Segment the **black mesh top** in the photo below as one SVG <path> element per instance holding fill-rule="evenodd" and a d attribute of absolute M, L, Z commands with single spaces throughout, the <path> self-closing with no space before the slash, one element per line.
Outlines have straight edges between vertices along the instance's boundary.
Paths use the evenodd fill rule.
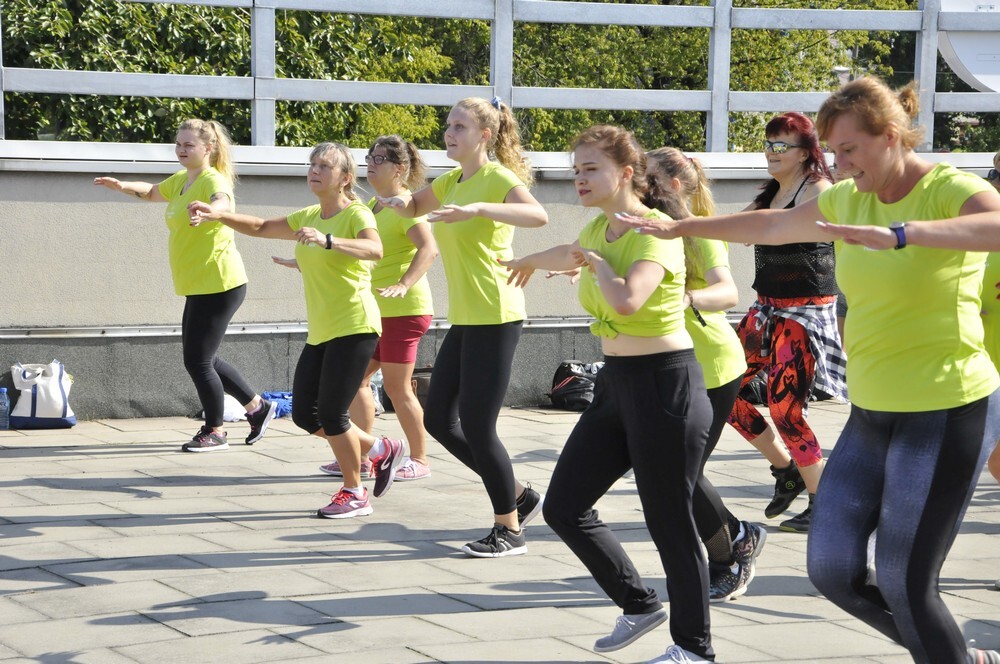
<path fill-rule="evenodd" d="M 832 242 L 816 243 L 798 243 L 782 245 L 755 245 L 755 279 L 752 286 L 758 295 L 775 298 L 789 298 L 832 295 L 839 294 L 835 278 L 835 260 Z M 794 207 L 799 194 L 806 183 L 807 177 L 785 209 Z M 769 207 L 771 200 L 758 201 L 758 209 Z"/>

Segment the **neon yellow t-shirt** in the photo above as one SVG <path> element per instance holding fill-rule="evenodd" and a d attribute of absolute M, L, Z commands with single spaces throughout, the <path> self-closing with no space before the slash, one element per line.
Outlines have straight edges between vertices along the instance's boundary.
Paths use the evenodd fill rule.
<path fill-rule="evenodd" d="M 295 256 L 302 274 L 305 292 L 308 329 L 306 344 L 318 345 L 335 338 L 371 332 L 382 334 L 380 313 L 371 289 L 371 261 L 360 260 L 334 250 L 326 250 L 324 246 L 296 244 Z M 293 231 L 305 227 L 315 227 L 319 232 L 341 238 L 354 239 L 366 228 L 378 228 L 370 209 L 359 201 L 353 201 L 333 217 L 322 219 L 319 204 L 291 213 L 286 219 Z"/>
<path fill-rule="evenodd" d="M 378 230 L 383 246 L 383 258 L 376 263 L 372 271 L 372 289 L 381 312 L 381 317 L 395 317 L 433 315 L 433 304 L 430 287 L 426 274 L 410 287 L 403 298 L 386 298 L 379 295 L 376 289 L 383 288 L 396 284 L 409 268 L 418 250 L 406 233 L 414 226 L 420 223 L 426 223 L 426 217 L 412 218 L 403 218 L 392 208 L 383 207 L 375 215 Z M 373 207 L 375 199 L 371 199 L 368 204 L 369 208 Z"/>
<path fill-rule="evenodd" d="M 890 412 L 919 412 L 957 407 L 990 395 L 1000 384 L 1000 379 L 984 348 L 980 296 L 986 254 L 911 246 L 898 251 L 868 251 L 864 247 L 836 242 L 836 279 L 851 305 L 845 328 L 848 386 L 852 402 L 866 409 Z M 895 221 L 947 219 L 958 216 L 962 205 L 972 196 L 991 187 L 980 178 L 943 163 L 935 165 L 902 200 L 891 204 L 881 203 L 875 193 L 859 193 L 851 179 L 841 182 L 821 193 L 817 201 L 823 215 L 833 223 L 886 226 Z"/>
<path fill-rule="evenodd" d="M 685 308 L 685 327 L 692 338 L 696 357 L 702 367 L 707 388 L 712 389 L 726 384 L 742 376 L 747 368 L 743 347 L 734 329 L 727 319 L 725 312 L 699 311 L 707 326 L 700 323 L 690 308 Z M 685 241 L 685 252 L 692 270 L 687 275 L 685 290 L 697 290 L 709 286 L 704 275 L 708 270 L 719 267 L 729 268 L 727 243 L 721 241 L 690 237 L 695 250 L 689 251 L 689 245 Z"/>
<path fill-rule="evenodd" d="M 214 194 L 224 192 L 234 201 L 232 185 L 223 175 L 210 166 L 201 172 L 191 186 L 184 190 L 188 171 L 181 170 L 158 184 L 159 192 L 168 202 L 164 218 L 169 231 L 169 260 L 176 294 L 183 296 L 222 293 L 247 283 L 247 278 L 242 259 L 235 245 L 235 231 L 220 223 L 205 223 L 195 227 L 190 226 L 187 208 L 190 202 L 198 200 L 208 203 Z"/>
<path fill-rule="evenodd" d="M 448 321 L 458 325 L 493 325 L 523 320 L 526 316 L 523 290 L 507 283 L 508 271 L 497 262 L 512 258 L 513 226 L 483 217 L 454 223 L 434 223 L 434 230 L 447 280 L 449 302 Z M 489 162 L 464 182 L 459 182 L 462 172 L 460 166 L 432 181 L 432 190 L 441 205 L 452 204 L 463 205 L 481 202 L 502 203 L 513 188 L 524 185 L 513 172 L 496 162 Z"/>
<path fill-rule="evenodd" d="M 994 252 L 987 255 L 987 260 L 981 294 L 984 331 L 984 344 L 993 361 L 994 365 L 1000 370 L 1000 298 L 1000 291 L 996 286 L 1000 281 L 1000 252 Z"/>
<path fill-rule="evenodd" d="M 664 267 L 665 273 L 663 279 L 639 310 L 630 315 L 621 315 L 608 303 L 601 291 L 595 275 L 587 269 L 583 269 L 579 285 L 579 297 L 582 307 L 596 319 L 589 328 L 598 337 L 614 338 L 621 334 L 639 337 L 656 337 L 671 334 L 684 328 L 683 297 L 685 277 L 684 250 L 682 240 L 661 240 L 649 235 L 627 232 L 612 243 L 607 241 L 606 232 L 609 222 L 602 212 L 584 227 L 579 237 L 580 247 L 598 252 L 618 276 L 625 276 L 634 262 L 646 260 L 654 262 Z M 653 210 L 646 214 L 647 218 L 670 219 L 666 214 Z"/>

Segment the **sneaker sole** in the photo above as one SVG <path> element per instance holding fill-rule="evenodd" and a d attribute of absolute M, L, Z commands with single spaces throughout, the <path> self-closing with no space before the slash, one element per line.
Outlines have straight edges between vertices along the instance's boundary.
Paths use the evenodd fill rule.
<path fill-rule="evenodd" d="M 211 452 L 221 450 L 229 449 L 229 445 L 228 444 L 211 447 L 202 448 L 200 447 L 188 447 L 187 445 L 183 445 L 181 449 L 184 452 L 200 453 Z"/>
<path fill-rule="evenodd" d="M 324 514 L 321 510 L 317 510 L 317 515 L 322 518 L 335 519 L 342 519 L 363 516 L 367 516 L 372 514 L 374 510 L 371 506 L 365 508 L 361 508 L 348 513 L 333 515 Z"/>
<path fill-rule="evenodd" d="M 494 553 L 482 553 L 473 551 L 466 545 L 461 548 L 462 552 L 471 557 L 478 558 L 499 558 L 518 555 L 522 555 L 527 553 L 527 546 L 515 547 L 502 552 Z"/>
<path fill-rule="evenodd" d="M 337 471 L 335 472 L 327 470 L 323 465 L 318 468 L 322 471 L 321 472 L 329 476 L 342 478 L 343 476 L 342 471 Z M 360 472 L 360 479 L 371 479 L 371 472 Z"/>
<path fill-rule="evenodd" d="M 246 439 L 244 444 L 252 445 L 260 440 L 264 435 L 270 423 L 275 417 L 277 409 L 277 404 L 278 403 L 271 401 L 263 423 L 261 429 L 256 437 Z"/>
<path fill-rule="evenodd" d="M 540 494 L 538 503 L 533 510 L 526 515 L 523 520 L 521 520 L 519 524 L 522 528 L 526 525 L 532 520 L 541 512 L 545 498 L 545 494 Z"/>
<path fill-rule="evenodd" d="M 780 525 L 778 528 L 781 532 L 799 533 L 805 534 L 808 533 L 809 529 L 808 527 L 804 528 L 798 528 L 791 526 Z"/>
<path fill-rule="evenodd" d="M 427 479 L 431 477 L 431 473 L 427 473 L 429 474 L 413 477 L 405 477 L 398 474 L 394 475 L 394 482 L 406 482 Z"/>
<path fill-rule="evenodd" d="M 633 634 L 630 638 L 620 643 L 613 646 L 599 646 L 595 643 L 593 651 L 598 653 L 611 652 L 623 649 L 665 622 L 668 617 L 666 610 L 662 609 L 660 611 L 661 615 L 655 622 L 651 623 L 642 630 Z"/>

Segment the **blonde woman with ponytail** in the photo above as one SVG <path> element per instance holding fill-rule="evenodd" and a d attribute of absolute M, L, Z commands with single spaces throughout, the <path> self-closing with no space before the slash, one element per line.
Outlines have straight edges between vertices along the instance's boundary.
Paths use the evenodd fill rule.
<path fill-rule="evenodd" d="M 913 151 L 923 139 L 923 130 L 913 125 L 919 106 L 914 84 L 895 92 L 878 79 L 867 77 L 848 83 L 822 103 L 815 125 L 847 177 L 812 199 L 787 209 L 761 209 L 732 215 L 671 221 L 625 218 L 626 225 L 665 239 L 691 235 L 740 242 L 772 244 L 835 241 L 837 280 L 852 306 L 846 329 L 851 413 L 822 474 L 808 538 L 808 570 L 811 581 L 827 599 L 904 647 L 918 664 L 999 664 L 997 651 L 968 648 L 961 629 L 940 596 L 939 575 L 986 459 L 1000 435 L 1000 378 L 984 347 L 980 294 L 987 252 L 1000 250 L 1000 194 L 981 178 L 945 163 L 930 163 Z M 866 584 L 868 540 L 877 528 L 875 556 L 877 587 Z"/>
<path fill-rule="evenodd" d="M 261 398 L 246 382 L 239 372 L 217 355 L 229 323 L 246 296 L 247 277 L 231 229 L 216 225 L 193 229 L 189 224 L 187 207 L 192 201 L 207 200 L 213 210 L 230 211 L 235 207 L 233 192 L 235 176 L 231 155 L 231 140 L 224 126 L 215 121 L 188 119 L 181 124 L 176 134 L 175 153 L 183 169 L 159 183 L 121 181 L 110 177 L 95 177 L 94 184 L 147 201 L 168 203 L 165 216 L 169 234 L 169 258 L 176 293 L 186 298 L 182 322 L 182 346 L 185 366 L 194 383 L 204 411 L 205 423 L 190 441 L 182 446 L 184 452 L 208 452 L 228 448 L 227 435 L 223 429 L 224 395 L 229 393 L 245 407 L 251 430 L 244 441 L 250 445 L 261 439 L 276 411 L 276 404 Z"/>
<path fill-rule="evenodd" d="M 412 193 L 404 191 L 390 197 L 376 197 L 381 205 L 394 208 L 401 217 L 426 216 L 433 225 L 448 283 L 450 328 L 436 356 L 424 420 L 426 430 L 452 454 L 482 478 L 493 508 L 492 528 L 488 535 L 461 548 L 468 556 L 489 558 L 524 554 L 527 550 L 522 527 L 540 512 L 542 498 L 536 491 L 515 481 L 511 460 L 496 432 L 497 419 L 510 380 L 513 357 L 526 313 L 522 290 L 507 283 L 507 274 L 497 261 L 511 259 L 514 227 L 539 227 L 547 223 L 547 213 L 529 191 L 530 169 L 521 155 L 519 130 L 511 109 L 496 96 L 491 100 L 470 97 L 457 103 L 448 114 L 444 140 L 448 157 L 458 163 L 458 167 L 434 180 L 431 185 Z"/>

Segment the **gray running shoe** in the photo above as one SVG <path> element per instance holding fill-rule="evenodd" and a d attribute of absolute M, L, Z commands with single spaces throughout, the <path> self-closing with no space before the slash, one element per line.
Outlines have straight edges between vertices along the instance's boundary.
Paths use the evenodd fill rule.
<path fill-rule="evenodd" d="M 209 452 L 228 448 L 227 436 L 225 432 L 220 434 L 213 431 L 211 427 L 204 425 L 199 431 L 190 441 L 182 445 L 182 451 L 187 452 Z"/>
<path fill-rule="evenodd" d="M 594 652 L 609 652 L 618 650 L 629 645 L 642 636 L 667 620 L 667 611 L 662 608 L 654 612 L 646 614 L 623 615 L 618 617 L 612 633 L 597 640 L 593 648 Z"/>

